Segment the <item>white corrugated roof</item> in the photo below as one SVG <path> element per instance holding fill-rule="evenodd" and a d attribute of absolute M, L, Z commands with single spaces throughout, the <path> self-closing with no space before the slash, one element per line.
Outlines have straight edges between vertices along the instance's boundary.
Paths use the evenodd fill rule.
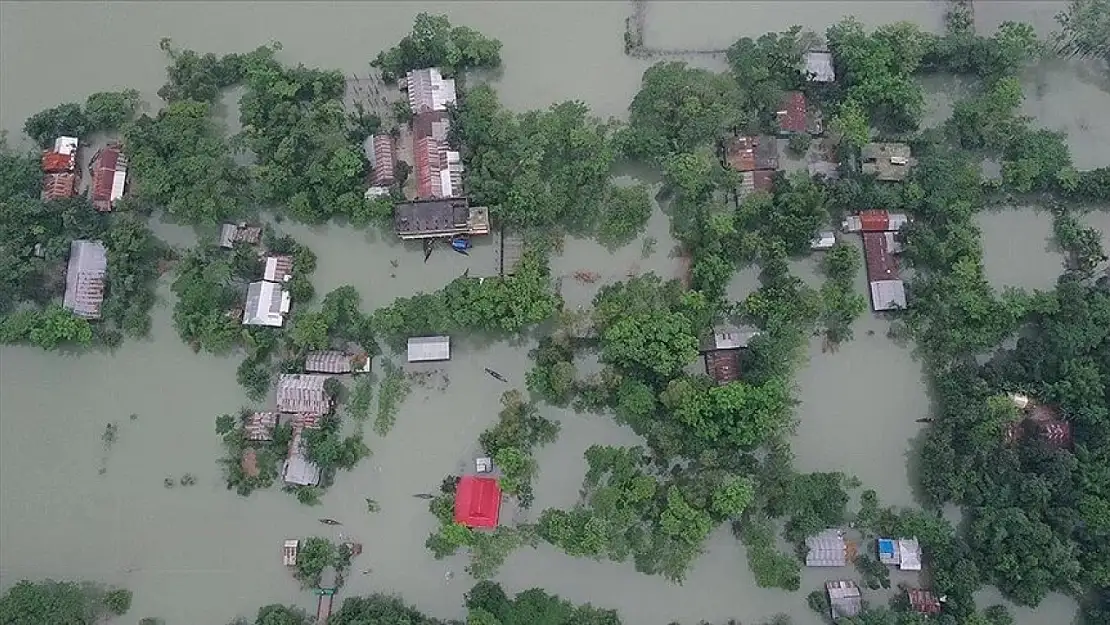
<path fill-rule="evenodd" d="M 281 327 L 284 321 L 283 310 L 283 303 L 287 295 L 278 284 L 266 281 L 260 281 L 249 284 L 248 288 L 243 320 L 243 325 L 260 325 L 274 327 Z"/>
<path fill-rule="evenodd" d="M 907 304 L 903 280 L 880 280 L 870 282 L 870 286 L 873 309 L 877 311 L 904 309 Z"/>
<path fill-rule="evenodd" d="M 431 336 L 429 337 L 415 337 L 408 339 L 407 357 L 409 362 L 441 361 L 450 359 L 450 338 L 446 336 Z"/>
<path fill-rule="evenodd" d="M 79 146 L 79 140 L 75 137 L 62 136 L 56 139 L 54 145 L 54 152 L 66 155 L 71 155 L 75 153 Z"/>
<path fill-rule="evenodd" d="M 110 201 L 114 203 L 123 197 L 126 180 L 126 171 L 114 171 L 112 187 L 110 195 Z"/>

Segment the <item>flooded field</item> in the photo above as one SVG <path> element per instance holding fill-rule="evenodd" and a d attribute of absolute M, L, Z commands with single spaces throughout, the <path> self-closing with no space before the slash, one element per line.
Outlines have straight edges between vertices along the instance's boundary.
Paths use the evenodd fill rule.
<path fill-rule="evenodd" d="M 389 437 L 366 436 L 373 455 L 350 473 L 341 473 L 319 508 L 308 508 L 274 489 L 243 499 L 224 489 L 215 460 L 221 452 L 212 419 L 248 403 L 235 381 L 236 360 L 192 354 L 171 329 L 169 289 L 164 282 L 150 341 L 128 343 L 115 354 L 49 355 L 27 348 L 0 347 L 0 588 L 24 577 L 79 577 L 124 585 L 135 592 L 133 616 L 160 615 L 172 624 L 221 623 L 269 602 L 315 604 L 280 565 L 280 543 L 285 537 L 335 533 L 315 520 L 322 516 L 343 520 L 342 532 L 364 542 L 370 574 L 352 576 L 342 594 L 393 591 L 438 617 L 461 617 L 461 594 L 471 586 L 461 558 L 435 561 L 423 544 L 435 521 L 414 493 L 428 492 L 472 458 L 478 433 L 496 418 L 503 385 L 481 372 L 487 366 L 504 373 L 521 389 L 533 339 L 484 346 L 461 339 L 441 371 L 447 389 L 414 387 Z M 157 39 L 169 35 L 178 46 L 216 52 L 245 51 L 275 39 L 284 43 L 281 59 L 365 74 L 367 60 L 408 31 L 416 11 L 440 12 L 504 41 L 505 68 L 496 85 L 505 104 L 517 109 L 543 107 L 562 99 L 580 98 L 601 116 L 623 116 L 647 63 L 623 55 L 621 35 L 630 6 L 622 2 L 580 2 L 302 3 L 5 3 L 0 4 L 0 126 L 17 138 L 23 119 L 41 109 L 101 90 L 134 87 L 153 105 L 165 74 Z M 928 408 L 919 362 L 885 337 L 889 323 L 867 313 L 838 353 L 822 353 L 816 340 L 797 380 L 802 401 L 794 449 L 800 469 L 852 472 L 891 504 L 912 504 L 906 461 Z M 741 546 L 721 527 L 682 587 L 633 572 L 632 565 L 575 560 L 545 547 L 514 552 L 499 576 L 509 590 L 540 586 L 574 601 L 618 608 L 630 623 L 662 625 L 668 621 L 737 618 L 747 623 L 780 611 L 793 614 L 797 623 L 815 623 L 803 595 L 756 588 Z M 804 11 L 783 10 L 783 2 L 649 2 L 647 44 L 680 48 L 721 48 L 738 38 L 786 28 L 799 21 L 816 31 L 851 13 L 871 25 L 907 19 L 933 31 L 941 28 L 942 2 L 810 2 Z M 333 226 L 312 228 L 284 225 L 320 257 L 313 281 L 319 294 L 345 284 L 357 286 L 368 310 L 399 297 L 436 289 L 465 271 L 484 272 L 493 257 L 480 243 L 468 258 L 441 248 L 425 264 L 421 251 L 387 236 Z M 647 270 L 672 278 L 679 269 L 665 215 L 657 209 L 643 237 L 612 253 L 592 241 L 569 239 L 552 264 L 569 305 L 587 305 L 601 284 Z M 1110 108 L 1110 93 L 1078 68 L 1049 68 L 1031 79 L 1026 112 L 1047 126 L 1067 131 L 1079 166 L 1106 165 L 1110 122 L 1092 112 Z M 1060 256 L 1047 249 L 1052 221 L 1040 213 L 1012 211 L 980 216 L 988 274 L 993 284 L 1047 288 L 1059 271 Z M 540 450 L 535 509 L 573 503 L 585 470 L 581 454 L 591 443 L 634 444 L 638 438 L 606 417 L 544 407 L 544 414 L 563 423 L 559 442 Z M 991 27 L 1002 19 L 1031 20 L 1047 31 L 1058 3 L 982 3 L 980 26 Z M 1065 623 L 1075 610 L 1071 601 L 1054 595 L 1039 611 L 1017 611 L 1017 624 Z M 728 296 L 739 300 L 759 285 L 753 269 L 737 274 Z M 179 246 L 192 243 L 188 229 L 162 225 L 158 233 Z M 188 472 L 198 476 L 196 486 L 166 489 L 162 480 Z M 813 261 L 801 261 L 793 269 L 813 286 L 819 284 Z M 1110 237 L 1110 212 L 1085 217 Z M 806 570 L 802 589 L 817 587 L 826 574 Z M 107 447 L 101 437 L 108 423 L 118 423 L 118 439 Z M 572 277 L 580 269 L 599 273 L 598 283 L 583 284 Z M 367 514 L 365 497 L 377 499 L 382 512 Z M 79 41 L 79 55 L 56 41 Z M 655 239 L 653 253 L 644 255 L 644 237 Z"/>

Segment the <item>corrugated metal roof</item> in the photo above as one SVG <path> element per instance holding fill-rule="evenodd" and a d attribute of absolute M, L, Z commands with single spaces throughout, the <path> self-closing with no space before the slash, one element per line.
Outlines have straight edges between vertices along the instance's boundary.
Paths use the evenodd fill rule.
<path fill-rule="evenodd" d="M 811 242 L 810 247 L 814 250 L 828 250 L 835 246 L 836 242 L 835 232 L 831 231 L 821 231 Z"/>
<path fill-rule="evenodd" d="M 344 352 L 333 350 L 316 351 L 306 354 L 305 367 L 306 372 L 312 372 L 338 374 L 344 374 L 352 372 L 352 357 Z"/>
<path fill-rule="evenodd" d="M 407 353 L 408 362 L 444 361 L 450 359 L 450 337 L 446 336 L 430 336 L 408 338 Z"/>
<path fill-rule="evenodd" d="M 330 399 L 324 390 L 324 386 L 329 377 L 325 375 L 299 374 L 284 374 L 279 377 L 276 395 L 277 408 L 280 412 L 297 414 L 318 415 L 327 414 L 330 410 Z"/>
<path fill-rule="evenodd" d="M 827 51 L 812 50 L 807 52 L 804 59 L 807 79 L 812 82 L 833 82 L 835 79 L 835 71 L 831 53 Z"/>
<path fill-rule="evenodd" d="M 907 596 L 912 610 L 920 613 L 936 615 L 940 613 L 942 609 L 941 603 L 935 594 L 927 589 L 907 589 Z"/>
<path fill-rule="evenodd" d="M 78 316 L 88 319 L 99 319 L 104 296 L 107 267 L 107 255 L 105 246 L 101 241 L 81 240 L 74 240 L 71 244 L 63 306 Z"/>
<path fill-rule="evenodd" d="M 267 281 L 260 281 L 249 284 L 248 288 L 243 319 L 243 325 L 259 325 L 273 327 L 279 327 L 283 325 L 284 319 L 284 293 L 280 285 Z"/>
<path fill-rule="evenodd" d="M 110 211 L 116 202 L 122 198 L 126 184 L 127 158 L 122 154 L 120 145 L 109 145 L 99 151 L 93 158 L 90 164 L 92 179 L 89 189 L 90 199 L 96 209 L 103 212 Z"/>
<path fill-rule="evenodd" d="M 897 541 L 899 556 L 899 567 L 901 570 L 914 571 L 919 571 L 923 568 L 921 559 L 922 555 L 919 541 L 915 538 L 901 539 Z"/>
<path fill-rule="evenodd" d="M 877 311 L 906 309 L 907 303 L 904 287 L 903 280 L 879 280 L 881 281 L 870 281 L 870 289 L 873 309 Z"/>
<path fill-rule="evenodd" d="M 853 617 L 859 614 L 863 609 L 861 592 L 858 586 L 854 581 L 846 580 L 838 580 L 825 583 L 830 603 L 830 611 L 833 619 Z"/>
<path fill-rule="evenodd" d="M 284 282 L 292 277 L 293 257 L 288 255 L 268 255 L 266 259 L 263 279 L 267 281 L 276 282 Z"/>
<path fill-rule="evenodd" d="M 236 233 L 238 228 L 233 224 L 222 224 L 219 239 L 219 243 L 220 247 L 229 248 L 229 249 L 233 247 Z"/>
<path fill-rule="evenodd" d="M 373 136 L 372 143 L 372 184 L 376 186 L 383 186 L 387 187 L 393 184 L 395 180 L 395 153 L 393 136 L 386 134 L 378 134 Z"/>
<path fill-rule="evenodd" d="M 425 68 L 411 71 L 406 76 L 407 93 L 409 102 L 412 111 L 417 114 L 425 112 L 447 110 L 447 106 L 455 104 L 457 99 L 455 83 L 454 79 L 444 78 L 439 68 Z"/>
<path fill-rule="evenodd" d="M 274 412 L 255 412 L 248 417 L 244 426 L 244 432 L 246 440 L 255 441 L 266 441 L 273 440 L 274 430 L 277 424 L 278 418 L 278 413 Z"/>
<path fill-rule="evenodd" d="M 76 159 L 74 154 L 67 154 L 51 151 L 43 154 L 41 161 L 41 166 L 44 173 L 63 173 L 76 171 Z"/>
<path fill-rule="evenodd" d="M 777 117 L 780 130 L 784 133 L 803 134 L 807 132 L 807 102 L 804 94 L 799 91 L 791 91 L 785 93 L 780 109 L 777 113 Z"/>
<path fill-rule="evenodd" d="M 777 170 L 779 163 L 777 138 L 773 137 L 757 136 L 742 136 L 729 138 L 725 144 L 725 159 L 730 168 L 741 172 L 761 170 Z"/>
<path fill-rule="evenodd" d="M 77 175 L 74 173 L 49 173 L 44 176 L 41 197 L 43 201 L 50 201 L 67 198 L 74 197 L 76 193 Z"/>
<path fill-rule="evenodd" d="M 808 550 L 806 558 L 806 565 L 810 567 L 836 567 L 845 566 L 847 562 L 847 545 L 840 530 L 831 529 L 806 539 L 806 545 Z"/>
<path fill-rule="evenodd" d="M 65 155 L 76 155 L 80 144 L 78 138 L 69 136 L 63 136 L 56 138 L 52 151 Z"/>
<path fill-rule="evenodd" d="M 496 478 L 488 477 L 482 477 L 471 475 L 465 475 L 460 480 L 456 488 L 454 515 L 455 522 L 470 527 L 494 527 L 498 526 L 501 501 L 501 490 Z"/>
<path fill-rule="evenodd" d="M 320 467 L 306 458 L 305 453 L 305 448 L 301 430 L 296 430 L 290 444 L 288 456 L 283 465 L 282 476 L 284 482 L 293 485 L 314 486 L 319 484 L 321 476 Z"/>

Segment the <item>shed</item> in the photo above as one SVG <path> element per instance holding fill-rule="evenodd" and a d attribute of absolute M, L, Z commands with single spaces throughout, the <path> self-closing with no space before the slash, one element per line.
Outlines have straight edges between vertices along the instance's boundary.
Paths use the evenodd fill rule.
<path fill-rule="evenodd" d="M 242 321 L 243 325 L 257 325 L 273 327 L 281 327 L 284 322 L 284 315 L 289 312 L 291 305 L 291 299 L 290 294 L 282 289 L 281 285 L 274 282 L 264 281 L 259 281 L 250 284 L 248 288 Z"/>
<path fill-rule="evenodd" d="M 832 55 L 829 51 L 823 50 L 811 50 L 805 53 L 804 58 L 805 72 L 807 80 L 811 82 L 826 83 L 835 81 L 835 72 Z"/>
<path fill-rule="evenodd" d="M 267 281 L 283 283 L 292 277 L 293 259 L 292 255 L 283 255 L 276 254 L 266 256 L 265 261 L 265 266 L 263 279 Z"/>
<path fill-rule="evenodd" d="M 408 339 L 407 352 L 407 362 L 422 362 L 445 361 L 450 359 L 450 336 L 428 336 L 426 337 L 413 337 Z"/>
<path fill-rule="evenodd" d="M 876 175 L 879 180 L 888 181 L 901 181 L 906 178 L 914 163 L 909 145 L 901 143 L 869 143 L 863 147 L 861 155 L 863 160 L 862 169 L 863 174 Z"/>
<path fill-rule="evenodd" d="M 396 159 L 393 136 L 386 134 L 375 134 L 372 139 L 371 162 L 372 171 L 371 182 L 373 186 L 387 187 L 395 183 L 395 167 Z"/>
<path fill-rule="evenodd" d="M 299 540 L 295 539 L 288 539 L 284 541 L 283 548 L 283 556 L 282 558 L 284 566 L 295 566 L 299 550 Z"/>
<path fill-rule="evenodd" d="M 50 201 L 73 197 L 76 195 L 77 175 L 74 173 L 46 173 L 43 178 L 41 197 L 42 201 Z"/>
<path fill-rule="evenodd" d="M 472 235 L 486 234 L 490 232 L 488 207 L 471 207 L 466 197 L 441 199 L 421 200 L 396 204 L 394 211 L 394 223 L 396 232 L 401 239 L 443 238 L 465 234 Z"/>
<path fill-rule="evenodd" d="M 807 552 L 806 559 L 806 566 L 813 567 L 835 567 L 846 566 L 848 559 L 848 546 L 841 531 L 836 529 L 829 529 L 816 535 L 806 539 Z"/>
<path fill-rule="evenodd" d="M 804 94 L 799 91 L 790 91 L 785 93 L 780 108 L 776 114 L 780 132 L 785 135 L 794 134 L 804 134 L 808 132 L 807 117 L 807 102 Z"/>
<path fill-rule="evenodd" d="M 315 486 L 319 484 L 321 476 L 321 471 L 319 466 L 307 459 L 304 442 L 301 430 L 295 430 L 292 440 L 290 441 L 289 452 L 282 469 L 282 479 L 286 484 L 304 486 Z"/>
<path fill-rule="evenodd" d="M 271 441 L 274 437 L 274 432 L 278 419 L 278 413 L 274 412 L 255 412 L 248 416 L 244 424 L 244 436 L 247 441 Z"/>
<path fill-rule="evenodd" d="M 835 246 L 836 242 L 835 232 L 831 231 L 822 231 L 810 242 L 810 249 L 819 251 L 828 250 Z"/>
<path fill-rule="evenodd" d="M 942 605 L 940 600 L 933 592 L 922 589 L 914 589 L 912 588 L 907 590 L 907 597 L 912 611 L 929 615 L 936 615 L 940 613 L 942 609 Z"/>
<path fill-rule="evenodd" d="M 284 374 L 279 377 L 276 394 L 277 408 L 279 412 L 297 414 L 320 415 L 329 414 L 331 407 L 331 401 L 324 388 L 329 376 L 308 374 Z"/>
<path fill-rule="evenodd" d="M 101 241 L 85 240 L 75 240 L 71 242 L 67 271 L 63 307 L 78 316 L 87 319 L 100 319 L 101 309 L 105 295 L 105 284 L 107 269 L 107 254 L 105 246 Z"/>
<path fill-rule="evenodd" d="M 235 224 L 228 224 L 226 223 L 221 226 L 219 237 L 219 246 L 223 248 L 231 249 L 234 245 L 235 236 L 238 228 Z"/>
<path fill-rule="evenodd" d="M 355 356 L 336 350 L 310 352 L 306 355 L 305 364 L 306 372 L 337 374 L 343 374 L 352 373 Z"/>
<path fill-rule="evenodd" d="M 226 223 L 221 226 L 219 238 L 219 245 L 224 248 L 232 248 L 235 243 L 245 243 L 254 245 L 260 243 L 263 229 L 259 226 L 249 226 L 245 223 L 235 224 Z"/>
<path fill-rule="evenodd" d="M 100 212 L 109 212 L 114 206 L 124 195 L 127 179 L 128 162 L 119 144 L 110 144 L 96 153 L 90 162 L 91 180 L 89 191 L 91 204 Z"/>
<path fill-rule="evenodd" d="M 737 171 L 777 170 L 779 165 L 778 145 L 776 137 L 764 136 L 736 136 L 728 139 L 724 146 L 726 164 L 731 168 Z"/>
<path fill-rule="evenodd" d="M 491 528 L 498 525 L 501 500 L 501 489 L 496 479 L 491 477 L 481 477 L 473 475 L 466 475 L 461 478 L 456 488 L 454 518 L 455 522 L 469 527 Z"/>
<path fill-rule="evenodd" d="M 825 583 L 829 599 L 831 616 L 833 620 L 853 617 L 859 614 L 863 608 L 861 591 L 855 581 L 848 580 L 838 580 Z"/>
<path fill-rule="evenodd" d="M 409 71 L 406 77 L 405 85 L 411 110 L 415 114 L 432 111 L 446 111 L 448 105 L 454 105 L 457 99 L 454 79 L 444 78 L 439 68 L 434 67 Z"/>

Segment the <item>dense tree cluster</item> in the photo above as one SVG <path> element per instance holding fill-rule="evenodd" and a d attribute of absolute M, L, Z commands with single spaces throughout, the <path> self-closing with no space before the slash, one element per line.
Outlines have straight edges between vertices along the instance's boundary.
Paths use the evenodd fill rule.
<path fill-rule="evenodd" d="M 0 598 L 0 623 L 26 625 L 79 625 L 96 622 L 124 614 L 130 609 L 132 596 L 130 591 L 123 589 L 115 589 L 88 582 L 83 583 L 48 580 L 36 582 L 21 580 L 8 589 Z"/>
<path fill-rule="evenodd" d="M 535 448 L 554 442 L 558 436 L 559 424 L 542 417 L 534 404 L 524 401 L 519 391 L 506 391 L 501 398 L 502 407 L 497 423 L 479 436 L 479 442 L 486 456 L 491 457 L 502 472 L 498 482 L 506 493 L 517 496 L 523 508 L 529 507 L 532 500 L 531 480 L 538 471 L 538 466 L 532 456 Z"/>
<path fill-rule="evenodd" d="M 185 99 L 172 101 L 154 117 L 145 115 L 123 129 L 124 147 L 129 160 L 130 173 L 133 177 L 132 190 L 139 202 L 164 209 L 171 218 L 191 225 L 214 226 L 224 221 L 238 218 L 245 212 L 250 178 L 248 170 L 235 162 L 224 130 L 212 117 L 211 105 L 206 102 Z"/>
<path fill-rule="evenodd" d="M 83 107 L 76 103 L 67 103 L 36 113 L 26 120 L 23 130 L 40 148 L 49 148 L 59 136 L 69 136 L 81 138 L 95 133 L 119 130 L 136 115 L 141 103 L 139 92 L 133 89 L 116 92 L 99 92 L 89 95 Z"/>
<path fill-rule="evenodd" d="M 379 337 L 399 349 L 408 337 L 466 332 L 488 333 L 501 336 L 515 334 L 550 318 L 562 305 L 552 286 L 546 259 L 539 252 L 526 252 L 513 276 L 497 280 L 482 280 L 466 277 L 458 278 L 439 291 L 432 293 L 420 293 L 408 298 L 398 298 L 389 306 L 375 311 L 372 324 Z"/>
<path fill-rule="evenodd" d="M 586 105 L 578 101 L 561 102 L 544 111 L 534 111 L 518 114 L 505 109 L 490 86 L 480 86 L 467 93 L 455 113 L 451 131 L 453 140 L 462 145 L 467 171 L 468 192 L 474 201 L 490 208 L 494 217 L 507 224 L 520 227 L 560 227 L 581 233 L 593 232 L 601 219 L 608 233 L 621 235 L 641 229 L 645 220 L 641 198 L 612 188 L 610 180 L 614 154 L 611 137 L 614 126 L 591 116 Z"/>
<path fill-rule="evenodd" d="M 501 61 L 500 53 L 502 45 L 499 40 L 487 37 L 469 27 L 452 25 L 446 15 L 434 15 L 422 12 L 416 15 L 412 32 L 401 39 L 397 46 L 382 52 L 371 62 L 371 66 L 379 68 L 386 82 L 395 82 L 403 78 L 409 70 L 437 67 L 452 75 L 458 75 L 470 69 L 488 69 L 500 67 Z"/>

